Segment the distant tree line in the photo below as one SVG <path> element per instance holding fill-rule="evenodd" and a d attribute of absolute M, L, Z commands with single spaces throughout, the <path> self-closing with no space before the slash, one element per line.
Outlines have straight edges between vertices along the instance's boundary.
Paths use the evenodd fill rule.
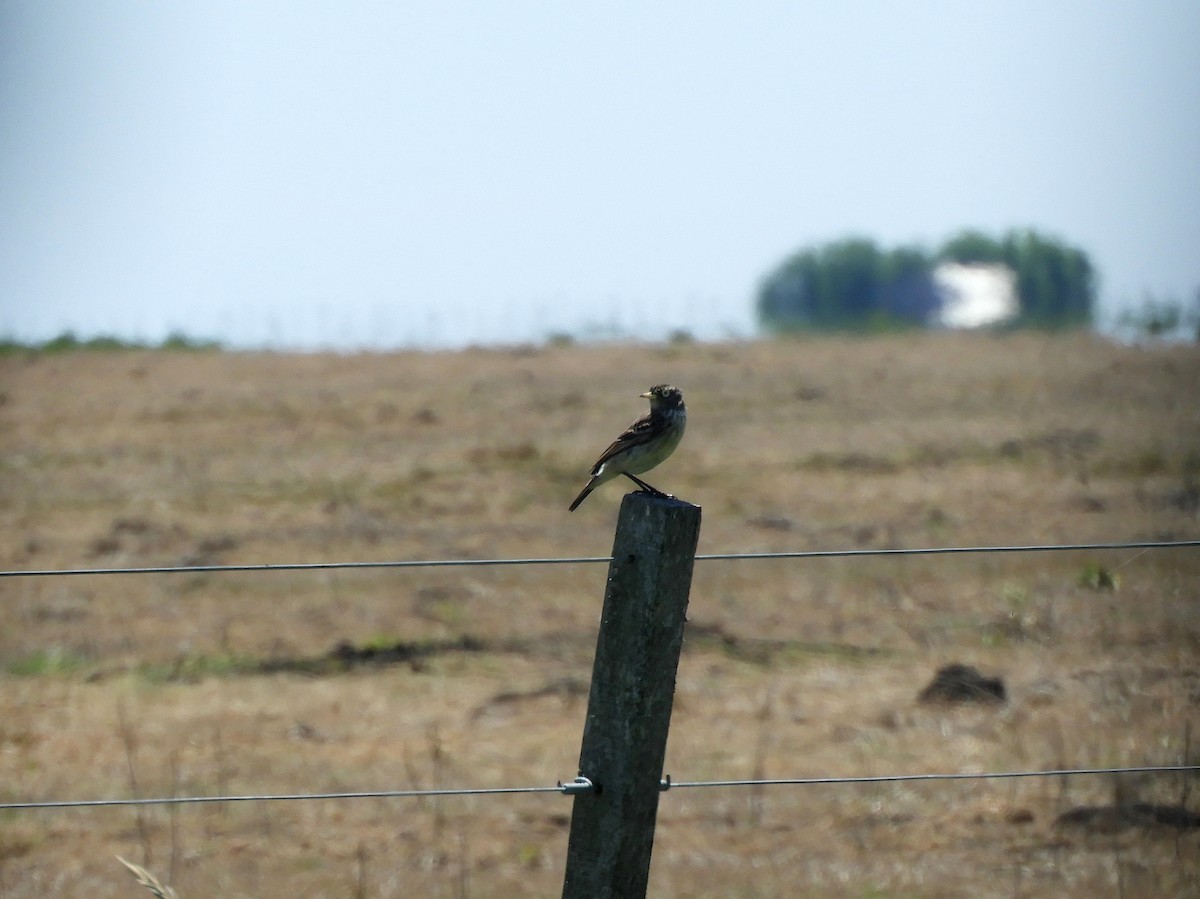
<path fill-rule="evenodd" d="M 854 237 L 795 252 L 762 280 L 755 306 L 761 325 L 773 331 L 864 329 L 922 326 L 935 321 L 945 301 L 933 277 L 937 265 L 952 263 L 1006 266 L 1013 274 L 1019 310 L 1013 325 L 1046 328 L 1068 328 L 1090 324 L 1095 296 L 1095 270 L 1085 251 L 1031 230 L 1012 230 L 997 239 L 975 230 L 962 231 L 932 252 L 916 245 L 884 250 L 870 239 Z"/>
<path fill-rule="evenodd" d="M 23 353 L 32 354 L 50 354 L 80 351 L 99 351 L 103 352 L 159 349 L 179 351 L 213 351 L 221 349 L 220 343 L 214 340 L 193 338 L 175 331 L 158 343 L 102 335 L 88 338 L 77 337 L 74 332 L 69 330 L 45 341 L 23 341 L 13 338 L 0 338 L 0 355 Z"/>

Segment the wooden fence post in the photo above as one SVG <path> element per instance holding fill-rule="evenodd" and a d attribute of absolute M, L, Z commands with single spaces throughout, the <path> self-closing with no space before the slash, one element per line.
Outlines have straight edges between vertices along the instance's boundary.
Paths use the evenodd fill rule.
<path fill-rule="evenodd" d="M 701 516 L 701 508 L 676 500 L 634 493 L 624 496 L 619 515 L 598 638 L 578 772 L 592 782 L 591 790 L 574 795 L 563 899 L 630 899 L 646 895 L 659 794 L 677 670 Z"/>

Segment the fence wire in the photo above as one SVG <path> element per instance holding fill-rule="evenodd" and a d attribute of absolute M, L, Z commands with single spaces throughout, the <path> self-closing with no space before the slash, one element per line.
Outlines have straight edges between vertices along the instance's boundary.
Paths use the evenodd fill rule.
<path fill-rule="evenodd" d="M 541 558 L 352 561 L 339 562 L 202 565 L 25 570 L 0 570 L 0 578 L 201 573 L 304 571 L 454 567 L 518 566 L 609 563 L 612 556 L 582 556 Z M 770 552 L 736 552 L 695 555 L 695 561 L 718 561 L 840 558 L 857 557 L 944 555 L 959 554 L 1178 549 L 1200 547 L 1200 539 L 1177 541 L 1145 541 L 1054 544 L 849 549 Z"/>
<path fill-rule="evenodd" d="M 344 792 L 119 798 L 80 800 L 55 800 L 0 803 L 0 810 L 7 811 L 134 806 L 151 806 L 223 803 L 416 798 L 454 796 L 488 796 L 542 793 L 573 795 L 593 792 L 590 782 L 578 777 L 574 782 L 545 786 Z M 674 781 L 669 776 L 658 784 L 662 793 L 673 789 L 847 785 L 988 780 L 1022 778 L 1200 772 L 1200 764 L 1148 766 L 983 772 L 928 773 L 856 776 L 703 781 Z M 582 780 L 586 789 L 578 788 Z"/>

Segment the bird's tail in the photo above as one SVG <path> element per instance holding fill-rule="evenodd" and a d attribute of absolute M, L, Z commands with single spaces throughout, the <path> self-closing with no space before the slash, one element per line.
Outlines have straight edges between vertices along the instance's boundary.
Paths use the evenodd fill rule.
<path fill-rule="evenodd" d="M 569 511 L 574 511 L 596 487 L 599 479 L 593 476 L 585 486 L 581 492 L 570 505 Z"/>

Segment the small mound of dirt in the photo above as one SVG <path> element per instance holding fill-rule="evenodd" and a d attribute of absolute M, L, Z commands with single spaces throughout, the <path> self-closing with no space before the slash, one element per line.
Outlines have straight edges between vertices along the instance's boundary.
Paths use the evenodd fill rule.
<path fill-rule="evenodd" d="M 955 663 L 939 669 L 930 683 L 919 693 L 918 700 L 922 703 L 1003 703 L 1006 699 L 1006 690 L 1001 678 L 985 678 L 978 670 L 971 666 Z"/>

